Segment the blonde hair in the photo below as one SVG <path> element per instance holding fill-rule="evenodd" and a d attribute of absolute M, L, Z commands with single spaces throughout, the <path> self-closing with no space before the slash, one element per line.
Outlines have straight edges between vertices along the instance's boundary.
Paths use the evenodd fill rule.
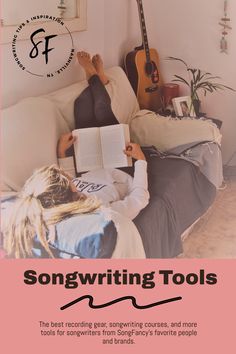
<path fill-rule="evenodd" d="M 97 209 L 100 205 L 99 201 L 95 198 L 91 197 L 87 198 L 80 198 L 77 192 L 73 192 L 70 181 L 57 166 L 53 165 L 48 167 L 44 167 L 34 172 L 32 176 L 27 180 L 22 190 L 19 194 L 3 230 L 4 236 L 4 247 L 9 256 L 17 258 L 24 258 L 32 256 L 32 249 L 35 236 L 37 235 L 40 242 L 43 247 L 52 258 L 53 256 L 48 244 L 48 240 L 52 231 L 52 225 L 54 230 L 55 224 L 65 218 L 73 215 L 92 212 Z"/>

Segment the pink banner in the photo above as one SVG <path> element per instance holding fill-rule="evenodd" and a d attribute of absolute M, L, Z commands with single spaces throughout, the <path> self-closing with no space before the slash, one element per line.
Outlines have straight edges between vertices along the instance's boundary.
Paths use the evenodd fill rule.
<path fill-rule="evenodd" d="M 149 353 L 155 353 L 161 349 L 168 353 L 175 351 L 183 353 L 198 353 L 202 350 L 214 353 L 222 353 L 227 346 L 233 353 L 235 325 L 235 260 L 121 260 L 74 260 L 70 261 L 56 260 L 1 260 L 1 347 L 8 353 L 22 352 L 27 354 L 47 352 L 65 353 L 66 350 L 82 350 L 89 354 L 94 352 L 111 353 L 143 353 L 148 347 Z"/>

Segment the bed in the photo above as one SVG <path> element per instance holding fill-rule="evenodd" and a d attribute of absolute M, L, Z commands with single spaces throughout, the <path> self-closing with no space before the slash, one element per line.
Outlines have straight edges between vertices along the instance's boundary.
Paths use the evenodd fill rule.
<path fill-rule="evenodd" d="M 175 257 L 182 252 L 181 234 L 200 217 L 205 213 L 214 200 L 217 190 L 222 180 L 222 163 L 220 149 L 220 131 L 215 125 L 205 121 L 199 122 L 193 120 L 180 123 L 167 118 L 156 116 L 155 112 L 145 111 L 140 111 L 137 100 L 125 74 L 119 66 L 106 70 L 110 81 L 106 87 L 111 99 L 113 111 L 120 123 L 126 123 L 130 125 L 132 140 L 142 145 L 148 161 L 148 169 L 149 187 L 151 199 L 149 204 L 136 218 L 133 222 L 114 214 L 109 217 L 118 232 L 106 232 L 106 236 L 116 238 L 110 243 L 112 248 L 107 249 L 107 238 L 102 238 L 101 247 L 106 247 L 97 253 L 82 255 L 76 253 L 78 248 L 69 253 L 67 248 L 64 253 L 57 252 L 58 245 L 54 245 L 56 257 L 63 258 L 167 258 Z M 86 80 L 39 97 L 29 97 L 2 111 L 2 129 L 3 133 L 2 146 L 3 159 L 2 164 L 2 197 L 14 195 L 22 186 L 27 178 L 32 174 L 33 170 L 42 166 L 57 163 L 56 150 L 56 144 L 60 135 L 73 129 L 74 124 L 73 113 L 73 102 L 86 86 Z M 70 232 L 66 231 L 62 236 L 61 242 L 68 237 L 67 247 L 71 248 Z M 198 128 L 197 140 L 192 137 L 191 133 Z M 153 124 L 160 127 L 156 130 L 151 128 Z M 128 169 L 128 173 L 132 174 L 132 169 Z M 73 235 L 77 243 L 77 235 Z M 85 234 L 82 238 L 89 236 Z M 177 140 L 182 135 L 181 140 Z"/>

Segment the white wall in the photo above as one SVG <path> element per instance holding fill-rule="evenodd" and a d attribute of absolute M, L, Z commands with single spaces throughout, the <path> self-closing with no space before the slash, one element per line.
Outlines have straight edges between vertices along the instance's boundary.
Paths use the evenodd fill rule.
<path fill-rule="evenodd" d="M 229 0 L 229 14 L 231 18 L 231 24 L 233 28 L 228 35 L 228 45 L 229 51 L 228 55 L 220 53 L 220 48 L 221 28 L 218 23 L 223 14 L 223 0 L 143 0 L 146 23 L 150 46 L 156 48 L 160 57 L 160 69 L 166 82 L 172 81 L 174 74 L 183 74 L 182 68 L 180 64 L 164 60 L 168 56 L 174 56 L 182 58 L 191 66 L 203 69 L 221 77 L 223 83 L 236 89 L 236 71 L 235 67 L 236 53 L 236 1 Z M 140 31 L 136 0 L 105 0 L 105 56 L 107 65 L 122 64 L 124 54 L 140 44 Z M 202 98 L 202 110 L 207 112 L 208 116 L 217 118 L 223 121 L 222 133 L 223 137 L 222 147 L 223 157 L 225 163 L 234 155 L 230 162 L 231 166 L 236 164 L 236 93 L 226 90 L 219 93 L 215 93 Z M 183 95 L 188 94 L 184 86 L 181 91 Z"/>
<path fill-rule="evenodd" d="M 223 14 L 223 0 L 164 0 L 144 0 L 144 4 L 146 9 L 146 22 L 148 22 L 150 42 L 159 52 L 161 59 L 161 68 L 166 81 L 171 80 L 176 73 L 181 74 L 181 65 L 176 63 L 165 61 L 166 56 L 174 56 L 182 58 L 190 65 L 203 69 L 221 77 L 223 83 L 236 89 L 236 71 L 235 67 L 236 57 L 236 0 L 229 0 L 229 15 L 231 19 L 231 25 L 233 29 L 229 32 L 228 39 L 229 55 L 223 54 L 219 50 L 221 29 L 218 23 Z M 208 116 L 219 118 L 223 121 L 222 134 L 223 132 L 223 141 L 222 145 L 224 162 L 227 162 L 236 150 L 236 94 L 229 91 L 222 91 L 224 92 L 211 94 L 202 99 L 203 105 L 203 111 L 207 112 Z M 236 165 L 236 152 L 230 163 Z M 187 92 L 183 90 L 183 95 Z"/>
<path fill-rule="evenodd" d="M 221 54 L 219 49 L 220 35 L 220 27 L 218 23 L 223 13 L 223 0 L 143 0 L 147 28 L 150 45 L 158 50 L 160 58 L 160 68 L 166 82 L 170 81 L 175 73 L 182 74 L 181 65 L 164 60 L 168 56 L 174 56 L 182 58 L 191 65 L 211 72 L 222 77 L 222 83 L 236 88 L 236 72 L 235 68 L 236 52 L 236 0 L 229 0 L 229 13 L 233 29 L 228 36 L 229 54 Z M 77 49 L 84 49 L 93 53 L 100 52 L 104 57 L 104 62 L 107 67 L 123 63 L 123 58 L 126 53 L 131 50 L 141 42 L 138 14 L 135 0 L 88 0 L 88 31 L 73 34 Z M 6 105 L 12 104 L 22 97 L 47 92 L 74 82 L 83 75 L 75 62 L 61 75 L 52 79 L 35 79 L 31 76 L 26 78 L 25 74 L 20 71 L 11 58 L 10 46 L 4 46 L 3 55 L 4 72 L 3 79 L 3 97 Z M 236 149 L 236 93 L 224 92 L 212 94 L 203 99 L 203 109 L 210 116 L 223 120 L 223 153 L 224 161 L 227 162 Z M 236 165 L 236 155 L 230 163 Z M 63 50 L 63 36 L 62 38 L 62 52 Z M 25 45 L 22 41 L 22 50 Z M 182 89 L 183 94 L 188 93 Z"/>

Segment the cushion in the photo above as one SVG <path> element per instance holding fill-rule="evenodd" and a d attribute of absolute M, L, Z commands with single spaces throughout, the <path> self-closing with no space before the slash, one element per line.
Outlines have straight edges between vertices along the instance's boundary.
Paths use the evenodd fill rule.
<path fill-rule="evenodd" d="M 109 78 L 109 83 L 105 86 L 111 99 L 111 103 L 113 112 L 117 118 L 120 123 L 128 123 L 134 115 L 138 112 L 139 108 L 138 102 L 133 90 L 124 71 L 119 67 L 112 67 L 114 68 L 107 69 L 106 73 Z M 46 95 L 42 96 L 54 102 L 57 107 L 60 111 L 72 131 L 74 128 L 74 101 L 79 95 L 88 85 L 87 81 L 85 80 L 72 85 L 66 87 Z"/>
<path fill-rule="evenodd" d="M 50 247 L 53 253 L 56 258 L 111 258 L 112 255 L 116 246 L 117 238 L 117 232 L 116 227 L 113 221 L 107 218 L 107 216 L 102 211 L 98 211 L 91 214 L 82 214 L 73 216 L 63 220 L 56 225 L 55 240 L 50 241 Z M 16 197 L 10 197 L 3 200 L 1 204 L 1 212 L 3 217 L 6 222 L 9 211 L 15 201 Z M 41 245 L 36 235 L 33 250 L 34 257 L 39 258 L 45 258 L 49 257 L 47 253 Z"/>
<path fill-rule="evenodd" d="M 5 109 L 2 112 L 2 186 L 2 191 L 13 190 L 17 191 L 21 189 L 27 178 L 31 176 L 34 170 L 43 166 L 57 163 L 56 148 L 58 139 L 62 132 L 69 132 L 69 127 L 54 104 L 47 99 L 40 97 L 31 97 L 23 100 L 15 105 Z"/>
<path fill-rule="evenodd" d="M 78 96 L 87 86 L 87 81 L 85 81 L 85 80 L 78 83 L 74 84 L 71 85 L 46 95 L 42 97 L 44 97 L 54 103 L 61 113 L 66 121 L 71 131 L 74 129 L 74 102 L 75 100 Z"/>
<path fill-rule="evenodd" d="M 181 120 L 174 118 L 166 117 L 158 115 L 153 112 L 146 110 L 141 110 L 134 116 L 130 125 L 131 136 L 131 140 L 143 146 L 153 145 L 158 149 L 162 151 L 168 151 L 180 145 L 196 142 L 205 141 L 212 141 L 217 142 L 220 146 L 221 140 L 221 133 L 215 124 L 210 121 L 206 120 L 186 118 Z"/>
<path fill-rule="evenodd" d="M 123 70 L 119 67 L 115 67 L 107 70 L 107 74 L 110 80 L 110 81 L 106 88 L 111 98 L 111 104 L 113 112 L 119 122 L 125 124 L 129 124 L 134 115 L 140 110 L 139 105 L 137 99 L 129 81 L 126 75 Z"/>

